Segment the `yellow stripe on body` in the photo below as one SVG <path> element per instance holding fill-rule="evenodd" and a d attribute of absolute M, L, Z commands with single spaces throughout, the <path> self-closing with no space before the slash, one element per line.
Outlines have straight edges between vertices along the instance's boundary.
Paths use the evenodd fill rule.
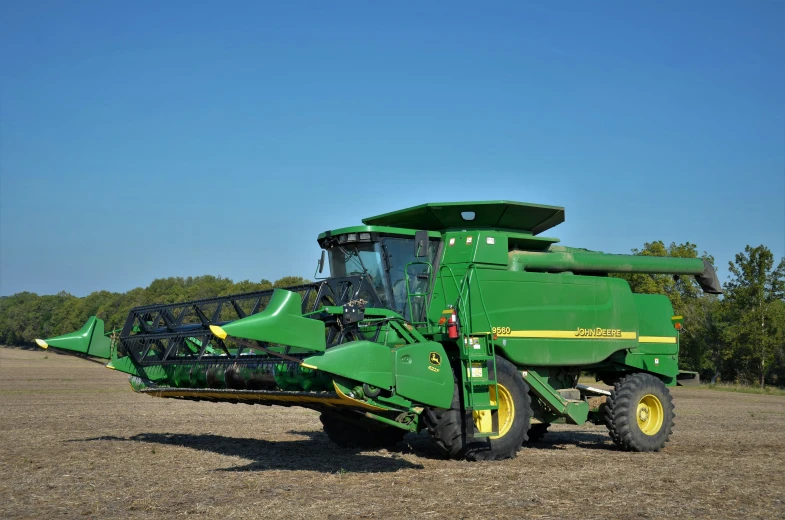
<path fill-rule="evenodd" d="M 639 336 L 639 342 L 644 343 L 660 343 L 673 344 L 677 343 L 677 338 L 670 336 L 665 337 L 659 336 Z"/>
<path fill-rule="evenodd" d="M 566 331 L 544 330 L 530 330 L 516 331 L 514 330 L 507 334 L 497 334 L 501 338 L 527 338 L 532 339 L 536 338 L 549 339 L 600 339 L 605 340 L 628 339 L 636 339 L 637 335 L 635 332 L 622 332 L 616 336 L 588 336 L 586 335 L 578 336 L 574 330 Z M 654 343 L 673 344 L 677 343 L 677 338 L 670 336 L 641 336 L 637 339 L 642 343 Z"/>
<path fill-rule="evenodd" d="M 528 330 L 518 331 L 514 330 L 506 334 L 496 334 L 500 338 L 533 338 L 556 339 L 596 339 L 607 340 L 630 339 L 634 339 L 638 336 L 636 332 L 622 332 L 616 336 L 588 336 L 586 335 L 578 336 L 575 330 L 564 331 L 550 330 Z"/>

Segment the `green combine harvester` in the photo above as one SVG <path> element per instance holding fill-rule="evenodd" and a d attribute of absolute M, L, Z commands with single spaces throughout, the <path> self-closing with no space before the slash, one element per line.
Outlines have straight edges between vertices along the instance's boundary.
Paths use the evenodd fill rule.
<path fill-rule="evenodd" d="M 563 207 L 496 201 L 488 202 L 430 203 L 365 219 L 363 225 L 327 231 L 317 237 L 323 250 L 317 269 L 320 274 L 329 256 L 330 276 L 311 284 L 180 303 L 151 305 L 132 309 L 122 329 L 105 334 L 103 320 L 93 317 L 77 332 L 36 342 L 40 345 L 110 360 L 106 367 L 128 373 L 134 390 L 151 396 L 189 400 L 305 407 L 320 411 L 325 433 L 338 445 L 373 448 L 395 445 L 407 432 L 427 431 L 438 451 L 452 459 L 491 460 L 513 457 L 522 445 L 541 438 L 551 423 L 604 423 L 618 447 L 636 452 L 661 450 L 672 433 L 674 410 L 668 387 L 677 384 L 680 321 L 666 296 L 633 294 L 627 282 L 608 273 L 659 273 L 694 276 L 706 293 L 722 292 L 713 267 L 703 260 L 608 254 L 556 245 L 559 240 L 539 235 L 565 220 Z M 613 388 L 609 391 L 577 383 L 582 370 L 592 371 Z"/>

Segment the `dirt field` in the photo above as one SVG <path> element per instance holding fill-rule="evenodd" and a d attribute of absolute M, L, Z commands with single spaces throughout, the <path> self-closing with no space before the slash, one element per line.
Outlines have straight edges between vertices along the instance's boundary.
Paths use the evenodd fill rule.
<path fill-rule="evenodd" d="M 665 451 L 655 454 L 633 454 L 616 451 L 602 426 L 554 426 L 545 443 L 523 449 L 516 459 L 488 464 L 438 460 L 430 455 L 427 437 L 410 435 L 398 451 L 360 452 L 335 448 L 322 432 L 317 413 L 305 409 L 185 402 L 153 398 L 132 393 L 124 375 L 86 361 L 49 352 L 0 348 L 0 518 L 106 517 L 313 518 L 392 518 L 416 516 L 463 518 L 535 517 L 540 518 L 783 518 L 785 510 L 785 397 L 675 388 L 677 428 Z"/>

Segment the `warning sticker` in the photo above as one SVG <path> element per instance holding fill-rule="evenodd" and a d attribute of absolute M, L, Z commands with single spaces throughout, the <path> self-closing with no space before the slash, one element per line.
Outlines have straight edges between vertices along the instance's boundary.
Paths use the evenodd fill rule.
<path fill-rule="evenodd" d="M 483 370 L 482 366 L 472 366 L 469 370 L 467 367 L 467 374 L 468 374 L 470 378 L 482 378 L 483 376 Z"/>

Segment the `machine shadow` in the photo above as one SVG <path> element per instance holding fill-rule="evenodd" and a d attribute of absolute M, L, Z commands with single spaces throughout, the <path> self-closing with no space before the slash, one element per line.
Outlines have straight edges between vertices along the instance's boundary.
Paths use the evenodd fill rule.
<path fill-rule="evenodd" d="M 288 441 L 269 441 L 261 439 L 237 438 L 219 435 L 207 434 L 142 433 L 128 437 L 106 436 L 82 439 L 74 439 L 68 442 L 116 441 L 143 442 L 164 445 L 183 447 L 199 451 L 207 451 L 230 457 L 239 457 L 250 461 L 248 464 L 216 469 L 218 471 L 250 472 L 276 470 L 305 471 L 316 471 L 324 473 L 348 473 L 393 472 L 403 469 L 424 469 L 423 465 L 410 462 L 391 453 L 390 455 L 375 454 L 369 450 L 338 448 L 328 442 L 325 434 L 314 432 L 302 432 L 312 439 Z"/>
<path fill-rule="evenodd" d="M 613 443 L 608 435 L 582 432 L 559 431 L 561 432 L 548 432 L 543 439 L 536 442 L 528 443 L 524 444 L 524 449 L 549 450 L 565 450 L 574 447 L 584 449 L 597 450 L 618 451 L 618 449 Z"/>
<path fill-rule="evenodd" d="M 394 446 L 385 448 L 385 451 L 389 453 L 402 454 L 409 454 L 426 459 L 432 459 L 443 460 L 446 458 L 436 452 L 427 434 L 423 432 L 418 433 L 408 433 L 403 440 Z M 326 443 L 325 449 L 332 449 L 340 451 L 359 451 L 350 449 L 337 447 L 329 441 L 326 435 L 320 431 L 303 431 L 289 430 L 289 434 L 309 437 L 312 441 Z M 361 451 L 376 451 L 372 449 L 370 450 L 358 450 Z"/>

